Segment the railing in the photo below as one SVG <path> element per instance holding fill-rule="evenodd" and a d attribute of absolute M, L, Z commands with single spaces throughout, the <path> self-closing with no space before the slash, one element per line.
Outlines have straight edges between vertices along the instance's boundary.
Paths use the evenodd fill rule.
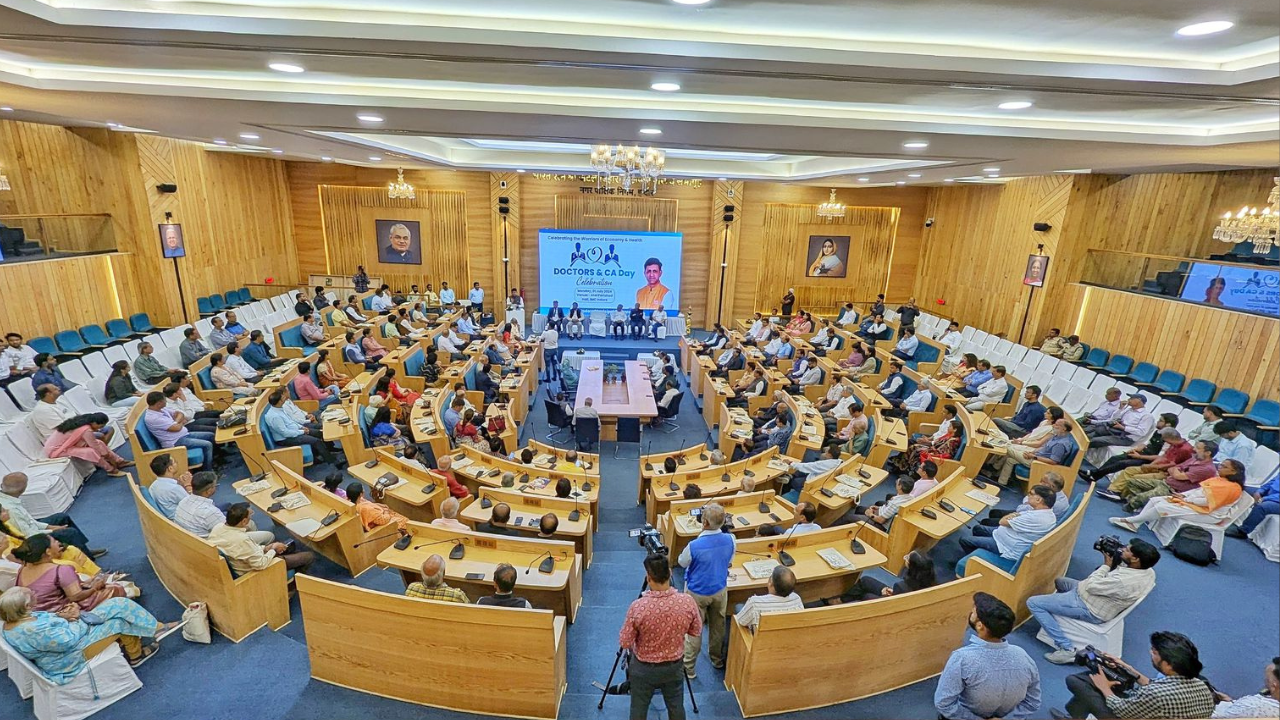
<path fill-rule="evenodd" d="M 1258 314 L 1273 316 L 1280 314 L 1280 266 L 1258 262 L 1235 262 L 1212 259 L 1096 249 L 1088 251 L 1080 280 L 1084 284 L 1166 297 Z"/>
<path fill-rule="evenodd" d="M 117 249 L 112 215 L 104 213 L 80 214 L 22 214 L 0 215 L 0 243 L 0 248 L 5 262 L 81 254 L 111 252 Z"/>

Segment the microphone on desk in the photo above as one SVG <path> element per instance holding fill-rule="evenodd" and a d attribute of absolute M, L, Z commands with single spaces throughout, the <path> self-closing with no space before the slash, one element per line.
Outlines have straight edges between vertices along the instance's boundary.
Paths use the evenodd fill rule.
<path fill-rule="evenodd" d="M 525 571 L 526 576 L 531 572 L 534 562 L 545 555 L 546 557 L 538 566 L 539 571 L 546 574 L 554 573 L 555 567 L 555 559 L 550 551 L 544 551 L 531 560 Z"/>
<path fill-rule="evenodd" d="M 793 557 L 783 549 L 782 549 L 799 524 L 793 524 L 793 525 L 783 539 L 779 544 L 778 557 L 779 563 L 786 567 L 790 567 L 794 565 L 795 561 Z"/>
<path fill-rule="evenodd" d="M 978 427 L 975 432 L 981 435 L 986 435 L 990 433 L 984 428 L 989 425 L 992 419 L 992 416 L 988 414 L 983 422 Z"/>
<path fill-rule="evenodd" d="M 772 558 L 772 553 L 763 553 L 765 554 L 751 552 L 740 550 L 735 550 L 735 554 L 741 554 L 758 557 L 768 558 Z"/>
<path fill-rule="evenodd" d="M 359 542 L 353 544 L 353 548 L 359 547 L 368 544 L 399 535 L 403 537 L 410 537 L 407 535 L 402 535 L 403 531 L 397 531 L 363 541 Z"/>
<path fill-rule="evenodd" d="M 581 515 L 578 505 L 578 498 L 580 493 L 577 489 L 577 480 L 573 481 L 574 485 L 574 489 L 572 496 L 574 503 L 574 509 L 569 514 L 567 519 L 571 522 L 575 522 L 580 519 Z"/>
<path fill-rule="evenodd" d="M 682 440 L 680 447 L 677 451 L 677 455 L 676 460 L 678 465 L 683 465 L 687 464 L 687 460 L 681 454 L 685 445 L 688 440 Z"/>
<path fill-rule="evenodd" d="M 653 466 L 651 462 L 646 461 L 644 464 L 644 471 L 653 471 Z M 651 439 L 648 443 L 645 454 L 646 457 L 651 455 L 652 441 Z"/>
<path fill-rule="evenodd" d="M 246 463 L 252 463 L 254 469 L 263 470 L 262 466 L 255 462 L 253 462 L 251 457 L 252 453 L 242 453 L 242 457 L 245 459 Z M 264 471 L 250 477 L 249 479 L 251 483 L 263 480 L 268 474 Z M 272 497 L 276 497 L 274 493 Z"/>
<path fill-rule="evenodd" d="M 451 551 L 449 555 L 450 559 L 460 559 L 464 557 L 465 553 L 465 546 L 462 541 L 462 538 L 456 537 L 447 539 L 420 544 L 413 547 L 415 551 L 421 548 L 443 543 L 452 542 L 457 543 Z"/>
<path fill-rule="evenodd" d="M 865 554 L 865 547 L 857 538 L 861 530 L 868 524 L 864 522 L 859 524 L 859 526 L 855 531 L 851 539 L 850 546 L 851 552 L 855 554 Z"/>

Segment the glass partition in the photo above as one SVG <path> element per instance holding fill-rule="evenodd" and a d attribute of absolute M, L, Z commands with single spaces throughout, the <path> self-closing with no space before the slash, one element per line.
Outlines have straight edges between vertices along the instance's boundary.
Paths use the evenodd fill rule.
<path fill-rule="evenodd" d="M 1104 250 L 1089 250 L 1080 281 L 1085 284 L 1160 296 L 1227 309 L 1275 317 L 1280 316 L 1280 269 L 1273 264 L 1233 262 Z"/>
<path fill-rule="evenodd" d="M 45 215 L 22 214 L 18 215 L 0 215 L 0 257 L 7 263 L 116 251 L 117 246 L 112 219 L 109 214 L 67 214 Z"/>

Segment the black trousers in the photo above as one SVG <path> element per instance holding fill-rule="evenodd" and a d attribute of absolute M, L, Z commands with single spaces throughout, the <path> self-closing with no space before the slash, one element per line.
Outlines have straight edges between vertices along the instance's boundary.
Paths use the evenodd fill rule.
<path fill-rule="evenodd" d="M 67 526 L 62 529 L 51 532 L 50 535 L 63 544 L 73 546 L 79 549 L 87 555 L 90 551 L 88 539 L 75 523 L 71 516 L 65 513 L 58 513 L 39 520 L 41 522 L 51 525 L 58 525 Z"/>
<path fill-rule="evenodd" d="M 1072 696 L 1065 708 L 1072 718 L 1084 718 L 1091 714 L 1100 719 L 1117 717 L 1109 710 L 1102 694 L 1091 681 L 1090 676 L 1087 672 L 1081 672 L 1067 677 L 1065 683 Z"/>
<path fill-rule="evenodd" d="M 673 720 L 685 720 L 686 716 L 684 705 L 684 674 L 682 660 L 653 664 L 641 662 L 633 656 L 629 663 L 630 699 L 630 720 L 645 720 L 648 715 L 648 708 L 655 692 L 660 692 L 664 698 L 668 719 Z"/>
<path fill-rule="evenodd" d="M 841 601 L 846 602 L 856 602 L 875 599 L 880 597 L 883 590 L 891 586 L 877 579 L 864 574 L 847 592 L 841 595 Z"/>
<path fill-rule="evenodd" d="M 625 337 L 625 323 L 616 321 L 611 322 L 612 335 L 619 340 Z"/>
<path fill-rule="evenodd" d="M 1135 467 L 1146 463 L 1147 461 L 1127 457 L 1126 455 L 1111 459 L 1087 474 L 1092 481 L 1098 481 L 1111 474 L 1130 467 Z"/>
<path fill-rule="evenodd" d="M 279 441 L 275 444 L 286 447 L 300 447 L 306 445 L 310 445 L 317 462 L 333 464 L 335 457 L 329 449 L 322 437 L 322 431 L 309 429 L 305 434 Z"/>

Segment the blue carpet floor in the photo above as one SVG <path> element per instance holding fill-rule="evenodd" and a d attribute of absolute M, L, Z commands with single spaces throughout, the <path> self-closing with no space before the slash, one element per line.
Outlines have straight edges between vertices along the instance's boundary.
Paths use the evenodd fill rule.
<path fill-rule="evenodd" d="M 161 655 L 137 671 L 146 687 L 95 716 L 104 720 L 175 717 L 191 720 L 300 720 L 432 718 L 449 719 L 475 716 L 412 705 L 311 681 L 304 632 L 295 598 L 292 622 L 278 633 L 262 629 L 237 644 L 215 634 L 212 645 L 194 645 L 175 637 L 165 641 Z M 1127 619 L 1125 658 L 1140 669 L 1148 669 L 1146 636 L 1157 629 L 1185 632 L 1199 645 L 1208 678 L 1233 697 L 1258 691 L 1264 665 L 1276 655 L 1280 625 L 1276 611 L 1280 571 L 1247 541 L 1228 538 L 1222 564 L 1201 569 L 1166 555 L 1157 568 L 1158 587 Z M 593 565 L 585 574 L 583 604 L 577 620 L 568 630 L 568 690 L 561 706 L 561 718 L 619 718 L 627 711 L 627 698 L 609 697 L 602 712 L 595 708 L 600 696 L 591 681 L 604 682 L 614 661 L 619 623 L 643 582 L 642 552 L 626 531 L 643 524 L 644 510 L 635 504 L 638 461 L 614 458 L 614 443 L 602 447 L 601 517 Z M 131 573 L 143 591 L 142 604 L 164 621 L 177 618 L 182 609 L 159 584 L 146 559 L 135 510 L 125 484 L 96 474 L 88 483 L 70 511 L 95 545 L 111 548 L 102 567 Z M 789 714 L 787 718 L 935 718 L 932 702 L 935 681 L 927 680 L 895 691 L 844 705 Z M 711 669 L 704 650 L 693 685 L 701 711 L 697 718 L 740 718 L 735 698 L 723 686 L 723 673 Z M 1096 498 L 1087 512 L 1069 574 L 1081 578 L 1097 566 L 1092 544 L 1100 534 L 1117 534 L 1106 518 L 1119 514 L 1118 506 Z M 707 427 L 688 396 L 677 419 L 682 428 L 675 433 L 646 432 L 645 442 L 655 453 L 705 441 Z M 1062 680 L 1076 669 L 1040 662 L 1044 703 L 1041 718 L 1069 699 Z M 674 349 L 676 341 L 627 343 L 595 338 L 582 346 L 613 353 Z M 30 717 L 30 703 L 21 703 L 11 683 L 0 680 L 0 719 Z M 398 575 L 374 568 L 353 581 L 360 586 L 390 592 L 403 591 Z M 948 574 L 961 554 L 955 535 L 933 550 L 939 572 Z M 225 468 L 216 501 L 237 500 L 230 483 L 249 475 L 242 462 Z M 1037 658 L 1048 649 L 1033 639 L 1038 625 L 1030 620 L 1010 638 Z M 542 403 L 535 403 L 522 442 L 535 430 L 540 440 L 547 430 Z M 351 581 L 342 568 L 321 559 L 310 572 L 329 579 Z M 850 647 L 847 651 L 883 654 L 891 649 Z M 1012 507 L 1018 499 L 1006 491 L 1000 507 Z M 635 445 L 623 445 L 618 454 L 635 458 Z M 666 718 L 659 704 L 651 709 L 650 718 Z M 330 469 L 326 466 L 307 472 L 315 480 Z M 264 516 L 257 517 L 260 528 L 270 525 Z"/>

